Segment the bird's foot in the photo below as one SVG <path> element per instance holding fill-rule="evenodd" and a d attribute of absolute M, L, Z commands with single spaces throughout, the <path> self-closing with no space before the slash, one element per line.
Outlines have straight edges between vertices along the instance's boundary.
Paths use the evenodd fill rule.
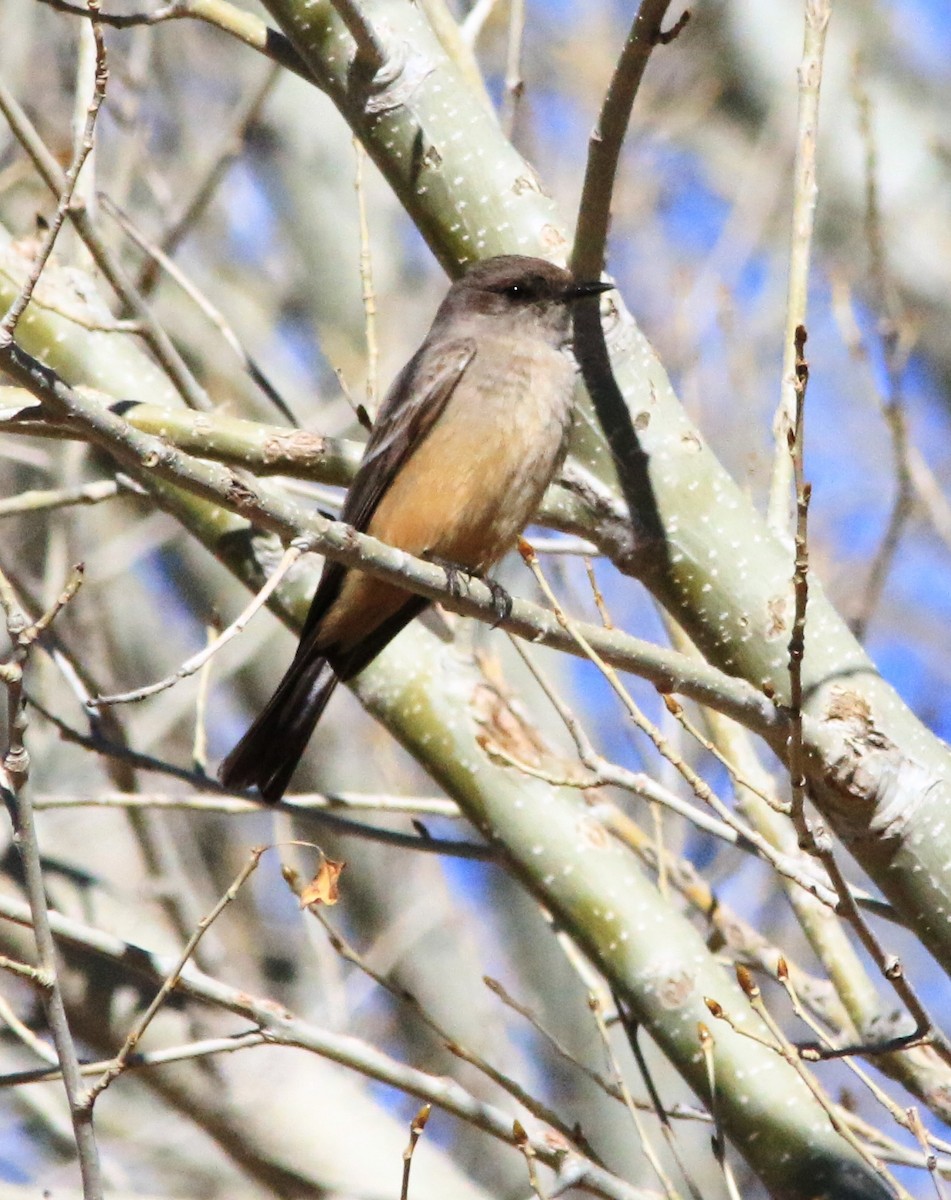
<path fill-rule="evenodd" d="M 491 628 L 495 628 L 510 617 L 513 606 L 513 599 L 510 593 L 491 576 L 480 576 L 481 580 L 489 589 L 492 597 L 493 609 L 497 619 L 492 623 Z"/>
<path fill-rule="evenodd" d="M 434 565 L 440 567 L 445 573 L 448 590 L 451 596 L 458 597 L 462 595 L 462 583 L 470 578 L 471 574 L 467 569 L 459 564 L 432 554 L 427 553 L 422 556 Z"/>
<path fill-rule="evenodd" d="M 496 618 L 491 627 L 495 628 L 512 614 L 513 600 L 508 591 L 493 578 L 481 572 L 433 555 L 427 555 L 428 560 L 442 568 L 446 576 L 448 590 L 452 596 L 462 596 L 462 583 L 465 582 L 468 591 L 468 580 L 477 579 L 489 589 Z"/>

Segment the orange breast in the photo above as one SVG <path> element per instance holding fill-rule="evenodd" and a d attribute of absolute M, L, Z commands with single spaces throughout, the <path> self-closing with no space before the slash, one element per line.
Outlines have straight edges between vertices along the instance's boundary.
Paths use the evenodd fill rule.
<path fill-rule="evenodd" d="M 417 556 L 430 556 L 474 570 L 485 570 L 506 553 L 534 513 L 560 459 L 569 419 L 574 373 L 569 358 L 544 344 L 530 353 L 520 342 L 493 339 L 493 353 L 487 355 L 482 346 L 432 429 L 391 481 L 367 527 L 368 534 Z M 406 592 L 353 570 L 346 577 L 341 593 L 322 623 L 319 642 L 352 644 L 396 612 L 406 600 Z"/>
<path fill-rule="evenodd" d="M 481 347 L 433 429 L 404 466 L 383 497 L 369 525 L 368 533 L 417 555 L 428 553 L 473 569 L 485 569 L 505 553 L 532 515 L 558 463 L 568 422 L 573 375 L 570 359 L 543 343 L 529 351 L 517 341 L 495 337 L 491 348 Z"/>

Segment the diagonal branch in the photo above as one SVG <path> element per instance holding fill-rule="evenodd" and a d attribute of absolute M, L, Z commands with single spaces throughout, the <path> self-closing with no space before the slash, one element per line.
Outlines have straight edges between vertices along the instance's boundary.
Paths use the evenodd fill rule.
<path fill-rule="evenodd" d="M 37 397 L 54 418 L 66 420 L 147 484 L 150 476 L 162 479 L 242 515 L 258 526 L 285 538 L 306 537 L 319 552 L 439 601 L 453 611 L 497 625 L 498 621 L 490 587 L 471 579 L 465 595 L 453 595 L 442 568 L 410 556 L 317 513 L 304 517 L 299 509 L 272 491 L 261 493 L 244 476 L 177 451 L 160 439 L 140 432 L 116 414 L 67 386 L 54 372 L 13 344 L 0 349 L 0 366 Z M 770 700 L 748 684 L 680 654 L 613 630 L 592 626 L 578 626 L 607 662 L 643 676 L 665 691 L 676 691 L 720 710 L 763 735 L 777 736 L 786 720 Z M 517 599 L 509 617 L 500 624 L 508 631 L 580 655 L 575 639 L 562 628 L 554 613 Z"/>

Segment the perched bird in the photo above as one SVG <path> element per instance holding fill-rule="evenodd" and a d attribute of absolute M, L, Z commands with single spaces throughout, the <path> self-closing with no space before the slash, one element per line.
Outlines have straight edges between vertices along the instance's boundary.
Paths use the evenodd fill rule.
<path fill-rule="evenodd" d="M 409 553 L 475 574 L 483 573 L 512 547 L 563 460 L 570 421 L 575 367 L 570 353 L 571 303 L 607 290 L 612 284 L 576 281 L 569 272 L 540 258 L 501 255 L 476 264 L 450 288 L 423 343 L 396 378 L 383 403 L 342 509 L 341 521 Z M 293 661 L 266 707 L 222 764 L 219 775 L 225 786 L 240 791 L 256 785 L 265 801 L 279 801 L 337 682 L 357 675 L 429 602 L 426 598 L 327 559 Z"/>

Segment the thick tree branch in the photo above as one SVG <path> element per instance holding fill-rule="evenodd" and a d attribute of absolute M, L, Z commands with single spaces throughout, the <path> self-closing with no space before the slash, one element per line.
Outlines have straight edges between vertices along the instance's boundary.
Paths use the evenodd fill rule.
<path fill-rule="evenodd" d="M 507 1144 L 515 1146 L 511 1115 L 480 1101 L 455 1082 L 411 1068 L 356 1037 L 329 1031 L 301 1019 L 269 998 L 259 997 L 216 980 L 187 963 L 179 972 L 180 960 L 173 955 L 159 954 L 52 911 L 49 916 L 53 933 L 60 944 L 96 954 L 138 987 L 160 988 L 178 970 L 175 992 L 253 1022 L 271 1044 L 304 1049 L 434 1105 Z M 585 1159 L 576 1160 L 581 1171 L 575 1186 L 606 1200 L 658 1200 L 655 1193 L 636 1188 Z M 574 1155 L 566 1165 L 563 1152 L 555 1149 L 541 1136 L 531 1141 L 540 1161 L 557 1171 L 576 1164 Z M 0 918 L 25 926 L 31 926 L 29 906 L 0 895 Z"/>
<path fill-rule="evenodd" d="M 297 536 L 308 538 L 314 549 L 439 601 L 452 610 L 496 625 L 498 621 L 491 590 L 476 579 L 471 580 L 464 595 L 455 595 L 443 570 L 315 513 L 306 518 L 298 507 L 282 499 L 279 493 L 260 491 L 236 473 L 176 450 L 158 437 L 142 433 L 112 411 L 67 386 L 52 370 L 28 355 L 14 343 L 0 344 L 0 367 L 39 399 L 46 410 L 56 419 L 81 432 L 125 467 L 152 475 L 236 512 L 257 526 L 287 539 Z M 718 708 L 761 734 L 777 732 L 785 720 L 770 700 L 744 683 L 668 649 L 647 643 L 618 631 L 584 626 L 585 633 L 607 662 L 648 678 L 664 691 L 675 691 Z M 501 623 L 503 628 L 522 637 L 580 654 L 577 644 L 550 612 L 525 601 L 515 600 L 511 615 Z"/>

